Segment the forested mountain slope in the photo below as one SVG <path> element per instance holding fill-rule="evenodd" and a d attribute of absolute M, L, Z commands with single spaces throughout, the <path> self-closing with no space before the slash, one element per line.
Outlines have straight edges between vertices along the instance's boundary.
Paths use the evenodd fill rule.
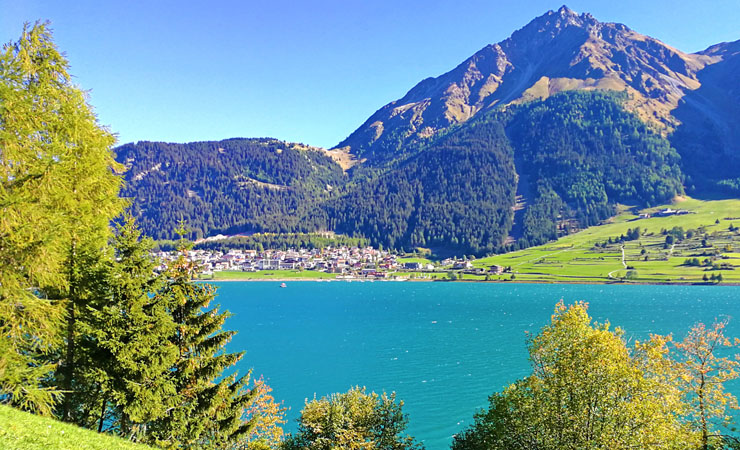
<path fill-rule="evenodd" d="M 384 106 L 331 152 L 270 139 L 232 139 L 224 141 L 176 144 L 142 142 L 118 147 L 118 159 L 129 167 L 125 195 L 135 198 L 134 208 L 148 234 L 158 238 L 172 238 L 178 221 L 185 220 L 196 238 L 220 233 L 331 231 L 368 239 L 374 244 L 397 248 L 429 247 L 442 253 L 479 254 L 527 247 L 597 223 L 613 215 L 616 202 L 650 207 L 685 191 L 695 196 L 740 195 L 740 89 L 740 41 L 718 44 L 695 54 L 684 53 L 620 24 L 601 23 L 589 14 L 578 14 L 564 7 L 542 15 L 498 44 L 489 45 L 446 74 L 420 82 L 401 99 Z M 341 168 L 331 158 L 343 156 Z"/>
<path fill-rule="evenodd" d="M 526 190 L 533 193 L 523 219 L 523 237 L 512 248 L 543 243 L 573 229 L 594 225 L 614 214 L 614 205 L 618 202 L 652 205 L 667 201 L 683 191 L 679 157 L 668 141 L 623 108 L 624 96 L 600 92 L 565 92 L 549 98 L 481 116 L 440 136 L 375 178 L 363 179 L 350 186 L 348 194 L 328 202 L 323 209 L 325 220 L 313 223 L 343 233 L 365 236 L 373 242 L 396 248 L 428 247 L 477 254 L 506 250 L 506 238 L 512 226 L 514 198 L 518 182 L 531 182 Z"/>
<path fill-rule="evenodd" d="M 289 231 L 309 232 L 330 231 L 368 238 L 372 244 L 395 248 L 429 247 L 445 253 L 481 254 L 543 243 L 573 229 L 593 225 L 613 214 L 616 201 L 650 205 L 667 201 L 682 190 L 679 156 L 664 138 L 623 108 L 624 95 L 596 92 L 568 92 L 487 114 L 453 128 L 422 145 L 407 147 L 402 156 L 370 170 L 359 166 L 347 174 L 321 151 L 298 148 L 276 140 L 236 140 L 187 144 L 140 143 L 119 148 L 118 158 L 129 166 L 126 194 L 135 198 L 135 209 L 148 233 L 159 238 L 172 238 L 178 222 L 184 219 L 197 237 L 218 232 Z M 513 223 L 514 196 L 519 182 L 532 183 L 526 189 L 533 194 L 521 225 L 524 233 L 518 243 L 505 242 Z"/>
<path fill-rule="evenodd" d="M 265 230 L 278 231 L 292 230 L 300 216 L 318 201 L 331 195 L 332 191 L 344 183 L 346 177 L 341 167 L 322 151 L 272 139 L 230 139 L 225 141 L 178 144 L 146 142 L 125 145 L 117 148 L 117 159 L 128 167 L 123 195 L 132 198 L 133 209 L 141 225 L 150 236 L 159 239 L 172 239 L 181 219 L 193 231 L 191 238 L 198 238 L 220 232 Z"/>

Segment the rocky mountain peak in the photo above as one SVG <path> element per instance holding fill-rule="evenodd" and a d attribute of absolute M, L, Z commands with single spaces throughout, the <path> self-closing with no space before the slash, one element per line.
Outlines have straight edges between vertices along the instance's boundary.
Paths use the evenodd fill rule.
<path fill-rule="evenodd" d="M 437 77 L 425 79 L 409 91 L 404 97 L 381 108 L 337 147 L 349 147 L 352 153 L 361 157 L 391 153 L 406 142 L 427 138 L 452 125 L 467 121 L 481 111 L 514 103 L 546 98 L 561 91 L 581 89 L 627 91 L 630 99 L 626 106 L 644 120 L 669 130 L 678 123 L 671 114 L 684 94 L 699 87 L 697 73 L 708 64 L 718 61 L 720 57 L 709 54 L 686 54 L 670 47 L 655 39 L 640 34 L 619 23 L 601 23 L 588 13 L 579 14 L 564 5 L 555 11 L 548 11 L 515 32 L 504 41 L 486 46 L 449 72 Z"/>

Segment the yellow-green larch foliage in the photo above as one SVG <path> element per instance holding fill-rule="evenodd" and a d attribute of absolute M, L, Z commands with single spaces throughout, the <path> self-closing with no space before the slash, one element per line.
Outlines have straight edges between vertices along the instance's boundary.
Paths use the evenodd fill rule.
<path fill-rule="evenodd" d="M 727 338 L 725 331 L 728 320 L 716 321 L 710 329 L 702 323 L 698 323 L 692 327 L 683 341 L 675 344 L 681 355 L 683 388 L 691 407 L 689 416 L 697 428 L 701 431 L 702 448 L 706 450 L 712 441 L 722 441 L 723 436 L 715 434 L 720 427 L 728 425 L 732 419 L 728 414 L 728 409 L 738 409 L 737 398 L 725 390 L 724 383 L 739 377 L 740 362 L 735 357 L 730 357 L 727 351 L 740 345 L 740 340 Z"/>
<path fill-rule="evenodd" d="M 49 295 L 62 300 L 70 297 L 70 288 L 79 269 L 75 267 L 74 249 L 81 244 L 96 248 L 105 246 L 109 233 L 108 221 L 120 211 L 121 201 L 117 196 L 121 180 L 114 172 L 120 169 L 110 149 L 115 140 L 111 133 L 99 126 L 83 91 L 73 84 L 68 73 L 68 63 L 55 46 L 47 25 L 38 23 L 32 27 L 25 26 L 19 41 L 4 45 L 0 58 L 0 318 L 0 388 L 7 402 L 49 415 L 58 392 L 40 387 L 39 382 L 48 375 L 53 366 L 39 361 L 37 356 L 52 349 L 60 342 L 59 327 L 63 316 L 62 303 L 48 300 Z"/>
<path fill-rule="evenodd" d="M 251 449 L 274 449 L 278 448 L 283 439 L 284 433 L 282 426 L 286 423 L 285 414 L 287 409 L 277 402 L 271 393 L 273 389 L 261 378 L 255 379 L 252 389 L 256 391 L 254 402 L 247 408 L 245 417 L 254 419 L 254 425 L 246 439 L 246 448 Z"/>

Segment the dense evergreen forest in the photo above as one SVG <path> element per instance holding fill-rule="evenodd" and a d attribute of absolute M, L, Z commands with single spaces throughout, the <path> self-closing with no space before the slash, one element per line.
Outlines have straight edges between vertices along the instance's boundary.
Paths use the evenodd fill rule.
<path fill-rule="evenodd" d="M 121 195 L 133 199 L 133 212 L 148 235 L 156 239 L 172 239 L 180 221 L 184 221 L 192 232 L 189 238 L 196 239 L 221 232 L 234 233 L 245 231 L 293 231 L 298 225 L 298 220 L 310 206 L 330 195 L 333 189 L 340 188 L 346 180 L 343 171 L 332 159 L 320 151 L 271 139 L 231 139 L 218 142 L 201 142 L 186 144 L 175 144 L 143 142 L 121 146 L 116 149 L 118 161 L 127 166 L 127 181 Z"/>
<path fill-rule="evenodd" d="M 348 194 L 324 206 L 328 227 L 342 233 L 365 236 L 373 242 L 392 248 L 431 247 L 450 247 L 466 253 L 492 252 L 503 240 L 511 225 L 515 186 L 513 154 L 500 125 L 491 126 L 468 126 L 448 135 L 377 177 L 364 180 L 356 184 Z"/>
<path fill-rule="evenodd" d="M 683 191 L 679 156 L 668 142 L 621 106 L 626 97 L 617 93 L 575 91 L 485 114 L 427 141 L 415 142 L 375 160 L 368 160 L 345 173 L 326 153 L 270 139 L 232 139 L 224 141 L 177 144 L 142 142 L 117 148 L 118 161 L 129 167 L 124 195 L 134 199 L 134 212 L 146 232 L 157 239 L 171 239 L 180 220 L 186 221 L 194 239 L 219 233 L 283 232 L 304 233 L 330 231 L 366 239 L 372 244 L 399 249 L 429 247 L 439 254 L 485 254 L 540 244 L 576 229 L 594 225 L 613 215 L 616 202 L 650 206 L 664 202 Z M 515 195 L 518 189 L 528 204 L 521 220 L 521 234 L 507 240 L 513 225 Z"/>
<path fill-rule="evenodd" d="M 541 244 L 557 237 L 557 219 L 573 219 L 579 228 L 595 225 L 614 214 L 614 206 L 616 202 L 648 206 L 665 202 L 683 191 L 679 156 L 666 140 L 622 107 L 623 96 L 615 93 L 574 91 L 560 94 L 541 102 L 533 102 L 517 107 L 506 113 L 494 115 L 493 120 L 506 120 L 508 134 L 521 162 L 516 168 L 531 181 L 532 205 L 525 214 L 524 238 L 519 247 Z"/>

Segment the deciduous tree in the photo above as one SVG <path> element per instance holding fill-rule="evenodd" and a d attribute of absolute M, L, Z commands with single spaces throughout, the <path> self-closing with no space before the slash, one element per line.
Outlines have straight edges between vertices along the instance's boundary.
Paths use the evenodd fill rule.
<path fill-rule="evenodd" d="M 422 449 L 421 445 L 415 442 L 413 438 L 404 434 L 407 424 L 407 418 L 402 411 L 403 402 L 396 402 L 395 395 L 367 393 L 365 388 L 354 387 L 347 392 L 312 400 L 306 404 L 299 419 L 299 431 L 287 439 L 283 447 L 286 450 L 299 450 L 365 449 L 385 450 Z"/>
<path fill-rule="evenodd" d="M 683 412 L 680 393 L 674 382 L 676 373 L 667 357 L 666 339 L 658 337 L 637 345 L 633 352 L 628 349 L 619 329 L 611 330 L 608 324 L 594 324 L 588 315 L 586 304 L 580 303 L 567 307 L 561 302 L 557 306 L 550 325 L 545 326 L 540 334 L 530 339 L 528 344 L 533 374 L 490 396 L 488 409 L 477 414 L 473 425 L 455 438 L 452 449 L 576 449 L 599 448 L 622 449 L 682 449 L 689 448 L 698 439 L 680 419 Z"/>
<path fill-rule="evenodd" d="M 722 436 L 712 436 L 720 427 L 728 425 L 731 420 L 727 409 L 738 409 L 737 398 L 725 390 L 724 383 L 740 376 L 740 361 L 723 355 L 723 350 L 739 346 L 740 340 L 736 339 L 732 340 L 725 335 L 725 330 L 728 320 L 717 321 L 709 330 L 702 322 L 693 326 L 683 341 L 675 344 L 682 357 L 683 387 L 691 406 L 690 417 L 701 432 L 702 449 L 709 449 L 710 437 L 717 437 L 722 441 Z"/>
<path fill-rule="evenodd" d="M 117 196 L 120 180 L 114 172 L 119 168 L 112 155 L 113 136 L 98 124 L 84 94 L 70 79 L 67 60 L 59 53 L 45 24 L 37 24 L 32 27 L 25 26 L 20 40 L 4 47 L 0 59 L 0 318 L 0 382 L 3 400 L 25 408 L 49 414 L 59 391 L 42 385 L 57 361 L 43 362 L 38 357 L 56 348 L 59 342 L 59 324 L 66 308 L 67 350 L 60 373 L 64 389 L 71 390 L 74 368 L 76 333 L 75 318 L 87 295 L 82 290 L 86 258 L 105 245 L 109 235 L 108 221 L 120 210 L 121 202 Z"/>

